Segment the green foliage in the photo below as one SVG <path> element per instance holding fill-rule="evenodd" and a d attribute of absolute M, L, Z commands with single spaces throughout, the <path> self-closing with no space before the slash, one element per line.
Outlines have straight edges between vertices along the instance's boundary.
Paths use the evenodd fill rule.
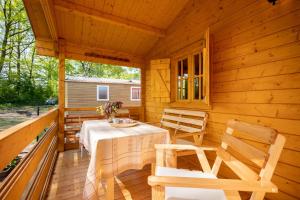
<path fill-rule="evenodd" d="M 121 79 L 134 80 L 139 80 L 140 78 L 140 70 L 136 68 L 125 67 L 119 66 L 115 66 L 107 64 L 103 64 L 86 62 L 81 62 L 72 60 L 68 60 L 66 63 L 66 71 L 67 75 L 74 76 L 94 77 L 111 78 Z"/>
<path fill-rule="evenodd" d="M 23 4 L 22 0 L 0 0 L 0 105 L 14 104 L 21 105 L 40 105 L 44 104 L 46 99 L 56 97 L 58 92 L 58 78 L 57 59 L 46 57 L 36 55 L 34 44 L 34 38 Z M 140 79 L 140 70 L 133 68 L 123 67 L 85 62 L 73 61 L 71 60 L 66 62 L 66 74 L 72 76 L 99 77 L 125 79 Z"/>

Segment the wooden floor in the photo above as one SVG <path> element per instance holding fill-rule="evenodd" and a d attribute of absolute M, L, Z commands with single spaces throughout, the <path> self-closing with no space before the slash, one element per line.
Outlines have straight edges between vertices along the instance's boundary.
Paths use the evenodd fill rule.
<path fill-rule="evenodd" d="M 81 199 L 86 175 L 89 162 L 89 156 L 85 153 L 81 159 L 80 150 L 71 150 L 59 154 L 54 171 L 50 185 L 48 189 L 47 198 L 45 199 L 58 199 L 62 200 L 73 199 Z M 115 181 L 115 199 L 124 200 L 141 200 L 145 199 L 150 200 L 151 198 L 151 192 L 150 187 L 147 183 L 147 178 L 150 174 L 150 165 L 146 165 L 142 170 L 129 170 L 119 175 Z M 197 167 L 192 163 L 188 163 L 188 161 L 183 158 L 178 161 L 178 166 L 193 169 Z M 100 198 L 104 200 L 104 197 Z"/>

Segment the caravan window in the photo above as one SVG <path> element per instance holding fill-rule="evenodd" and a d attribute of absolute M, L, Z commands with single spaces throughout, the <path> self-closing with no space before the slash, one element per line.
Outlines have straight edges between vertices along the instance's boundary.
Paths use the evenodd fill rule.
<path fill-rule="evenodd" d="M 140 101 L 141 97 L 141 88 L 139 87 L 131 87 L 131 101 Z"/>
<path fill-rule="evenodd" d="M 98 85 L 97 88 L 97 101 L 108 101 L 109 99 L 109 86 L 105 85 Z"/>

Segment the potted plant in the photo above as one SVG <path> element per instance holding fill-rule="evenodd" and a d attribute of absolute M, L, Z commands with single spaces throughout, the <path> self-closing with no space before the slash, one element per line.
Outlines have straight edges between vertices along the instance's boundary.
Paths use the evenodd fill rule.
<path fill-rule="evenodd" d="M 108 102 L 103 105 L 99 105 L 101 106 L 96 107 L 96 112 L 101 115 L 104 115 L 108 120 L 108 122 L 112 122 L 114 117 L 115 117 L 115 115 L 122 106 L 123 102 L 117 101 L 115 102 Z"/>
<path fill-rule="evenodd" d="M 12 160 L 10 164 L 9 164 L 1 171 L 0 172 L 0 181 L 3 181 L 9 174 L 17 165 L 20 162 L 21 158 L 22 157 L 18 156 L 13 160 Z"/>

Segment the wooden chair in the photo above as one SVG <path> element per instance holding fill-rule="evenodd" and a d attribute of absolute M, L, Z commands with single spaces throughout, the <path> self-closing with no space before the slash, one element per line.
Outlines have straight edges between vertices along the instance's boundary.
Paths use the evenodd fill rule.
<path fill-rule="evenodd" d="M 121 108 L 121 110 L 120 108 L 116 114 L 116 117 L 123 118 L 131 118 L 129 109 Z"/>
<path fill-rule="evenodd" d="M 278 188 L 271 181 L 271 179 L 283 148 L 285 141 L 285 137 L 279 134 L 273 129 L 261 126 L 241 122 L 234 120 L 229 120 L 227 129 L 224 134 L 220 148 L 206 147 L 198 147 L 190 145 L 162 144 L 156 145 L 156 160 L 155 175 L 148 177 L 148 182 L 152 189 L 152 200 L 169 199 L 202 199 L 209 200 L 232 199 L 241 199 L 240 195 L 238 191 L 243 191 L 252 192 L 250 200 L 262 200 L 267 192 L 278 192 Z M 172 151 L 177 150 L 186 150 L 184 149 L 195 150 L 203 171 L 191 171 L 183 169 L 171 168 L 176 166 L 176 161 L 172 160 Z M 260 150 L 233 136 L 235 131 L 262 142 L 270 144 L 267 152 Z M 217 178 L 217 175 L 222 162 L 223 162 L 241 179 L 223 179 Z M 205 155 L 204 151 L 216 151 L 217 156 L 212 168 L 211 168 Z M 244 161 L 251 162 L 261 170 L 258 174 L 236 157 L 242 157 Z"/>
<path fill-rule="evenodd" d="M 202 143 L 208 116 L 207 113 L 199 111 L 186 110 L 172 109 L 167 108 L 165 109 L 164 109 L 161 121 L 161 126 L 169 128 L 174 130 L 174 132 L 171 136 L 172 143 L 183 144 L 194 144 L 198 146 L 200 146 Z M 190 142 L 185 139 L 188 137 L 193 137 L 194 143 Z"/>

